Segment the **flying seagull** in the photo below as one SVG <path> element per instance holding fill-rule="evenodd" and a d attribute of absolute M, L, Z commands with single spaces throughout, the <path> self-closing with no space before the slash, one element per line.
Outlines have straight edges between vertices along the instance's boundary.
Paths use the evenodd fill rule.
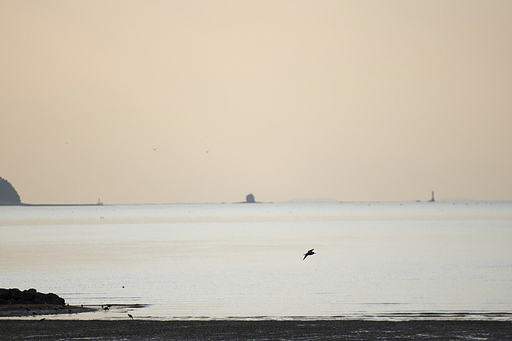
<path fill-rule="evenodd" d="M 303 260 L 305 260 L 307 256 L 310 256 L 315 254 L 314 250 L 313 252 L 314 249 L 311 249 L 307 251 L 308 252 L 304 254 L 304 256 Z"/>

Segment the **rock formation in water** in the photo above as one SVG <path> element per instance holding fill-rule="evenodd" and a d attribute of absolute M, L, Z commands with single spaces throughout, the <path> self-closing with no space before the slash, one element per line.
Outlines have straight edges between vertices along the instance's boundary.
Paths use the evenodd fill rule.
<path fill-rule="evenodd" d="M 254 195 L 252 194 L 248 194 L 246 197 L 246 202 L 249 203 L 255 203 Z"/>
<path fill-rule="evenodd" d="M 0 304 L 38 304 L 61 305 L 65 305 L 65 300 L 57 295 L 53 293 L 44 294 L 36 291 L 36 289 L 30 289 L 22 291 L 16 288 L 7 289 L 3 288 L 0 288 Z"/>
<path fill-rule="evenodd" d="M 11 184 L 6 180 L 0 177 L 0 205 L 19 205 L 21 202 L 20 197 L 17 192 Z"/>

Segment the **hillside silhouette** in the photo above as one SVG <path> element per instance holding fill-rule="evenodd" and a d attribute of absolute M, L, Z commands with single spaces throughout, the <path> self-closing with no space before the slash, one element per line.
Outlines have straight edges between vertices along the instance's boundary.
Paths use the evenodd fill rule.
<path fill-rule="evenodd" d="M 0 205 L 17 205 L 21 204 L 21 202 L 20 197 L 17 192 L 11 184 L 10 182 L 0 177 Z"/>

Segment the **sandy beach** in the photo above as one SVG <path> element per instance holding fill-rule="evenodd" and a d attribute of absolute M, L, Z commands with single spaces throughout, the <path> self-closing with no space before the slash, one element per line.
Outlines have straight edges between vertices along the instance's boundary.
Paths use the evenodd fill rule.
<path fill-rule="evenodd" d="M 88 320 L 21 320 L 9 319 L 0 321 L 0 335 L 2 340 L 76 340 L 81 339 L 104 340 L 270 340 L 392 340 L 400 339 L 419 340 L 512 340 L 512 322 L 508 321 L 403 321 L 399 322 L 383 321 L 343 320 L 274 321 L 276 320 L 254 321 L 226 320 L 192 321 L 162 321 L 126 320 L 122 321 Z"/>

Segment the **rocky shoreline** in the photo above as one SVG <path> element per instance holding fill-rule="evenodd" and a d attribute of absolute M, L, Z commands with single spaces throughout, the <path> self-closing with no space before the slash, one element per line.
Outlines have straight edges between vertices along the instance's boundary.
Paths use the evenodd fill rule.
<path fill-rule="evenodd" d="M 44 294 L 39 292 L 35 289 L 32 288 L 27 290 L 22 291 L 17 288 L 9 288 L 11 289 L 0 288 L 0 305 L 9 305 L 32 304 L 43 304 L 61 306 L 65 305 L 65 300 L 57 295 L 53 293 Z"/>
<path fill-rule="evenodd" d="M 6 289 L 4 288 L 0 288 L 0 317 L 19 317 L 45 315 L 62 314 L 70 314 L 94 311 L 98 310 L 93 308 L 80 306 L 72 306 L 66 305 L 65 300 L 59 296 L 53 293 L 47 293 L 47 294 L 39 292 L 35 289 L 22 290 L 15 288 Z"/>

